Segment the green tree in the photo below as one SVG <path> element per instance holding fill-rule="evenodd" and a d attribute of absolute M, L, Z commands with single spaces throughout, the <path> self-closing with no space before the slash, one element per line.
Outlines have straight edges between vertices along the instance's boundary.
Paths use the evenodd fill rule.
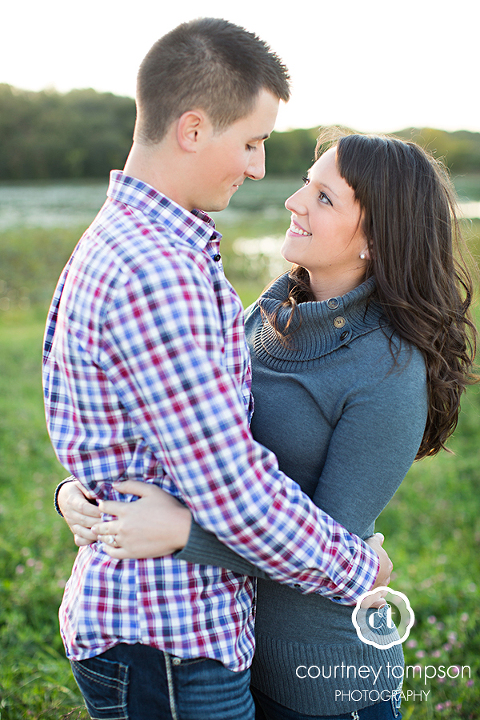
<path fill-rule="evenodd" d="M 53 91 L 31 92 L 18 90 L 8 85 L 0 85 L 0 179 L 45 179 L 87 177 L 105 177 L 111 168 L 122 168 L 131 144 L 135 115 L 135 105 L 133 99 L 116 96 L 110 93 L 99 93 L 93 90 L 75 90 L 63 95 Z"/>
<path fill-rule="evenodd" d="M 31 92 L 17 89 L 9 85 L 0 84 L 0 179 L 4 180 L 106 177 L 112 168 L 122 168 L 131 144 L 135 117 L 135 102 L 130 98 L 117 96 L 110 93 L 99 93 L 91 89 L 75 90 L 65 94 L 52 91 Z M 480 172 L 480 133 L 461 131 L 452 133 L 430 128 L 410 128 L 395 133 L 401 137 L 414 140 L 442 158 L 454 174 Z M 299 176 L 312 164 L 316 139 L 320 129 L 312 128 L 273 133 L 267 144 L 266 155 L 266 170 L 269 175 Z"/>

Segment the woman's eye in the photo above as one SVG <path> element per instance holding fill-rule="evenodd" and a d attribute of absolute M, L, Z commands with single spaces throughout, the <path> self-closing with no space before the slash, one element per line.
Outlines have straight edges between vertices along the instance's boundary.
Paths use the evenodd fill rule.
<path fill-rule="evenodd" d="M 248 145 L 246 147 L 248 151 L 252 151 L 256 150 L 256 147 L 251 145 L 246 144 Z"/>
<path fill-rule="evenodd" d="M 319 194 L 319 199 L 323 204 L 332 205 L 332 203 L 329 197 L 322 191 L 320 191 Z M 310 180 L 311 179 L 306 176 L 302 176 L 302 180 L 304 184 L 304 186 L 310 184 Z"/>
<path fill-rule="evenodd" d="M 325 204 L 332 205 L 332 204 L 329 198 L 324 192 L 320 192 L 319 195 L 319 201 Z"/>

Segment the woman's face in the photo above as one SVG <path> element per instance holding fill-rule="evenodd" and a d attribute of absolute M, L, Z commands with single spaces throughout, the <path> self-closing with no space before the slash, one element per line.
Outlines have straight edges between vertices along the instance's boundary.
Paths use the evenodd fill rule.
<path fill-rule="evenodd" d="M 359 204 L 355 199 L 353 190 L 339 174 L 336 164 L 336 148 L 331 148 L 318 159 L 310 170 L 305 185 L 286 201 L 285 206 L 291 213 L 291 221 L 281 252 L 287 261 L 300 265 L 308 270 L 313 291 L 317 298 L 317 291 L 324 287 L 327 297 L 344 294 L 364 280 L 366 261 L 366 249 L 367 243 L 361 227 L 361 210 Z M 365 259 L 360 258 L 361 253 L 365 253 Z"/>

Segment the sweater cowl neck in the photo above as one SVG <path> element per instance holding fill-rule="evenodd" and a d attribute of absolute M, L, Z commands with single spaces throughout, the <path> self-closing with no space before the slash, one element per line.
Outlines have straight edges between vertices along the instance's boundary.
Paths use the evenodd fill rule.
<path fill-rule="evenodd" d="M 267 318 L 277 312 L 277 326 L 284 333 L 291 315 L 291 307 L 281 307 L 288 295 L 290 281 L 287 273 L 276 280 L 261 297 L 258 301 L 262 316 L 262 321 L 257 328 L 254 339 L 254 349 L 257 356 L 262 362 L 269 364 L 275 359 L 284 361 L 288 364 L 313 360 L 349 344 L 354 339 L 386 324 L 386 320 L 381 321 L 382 313 L 381 308 L 372 298 L 376 285 L 374 277 L 370 278 L 347 294 L 326 300 L 300 303 L 288 328 L 286 338 L 280 338 Z"/>

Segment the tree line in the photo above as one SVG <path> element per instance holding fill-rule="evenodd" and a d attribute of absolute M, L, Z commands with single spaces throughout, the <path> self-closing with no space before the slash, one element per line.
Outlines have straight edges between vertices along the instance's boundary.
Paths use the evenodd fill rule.
<path fill-rule="evenodd" d="M 6 84 L 0 84 L 0 180 L 12 180 L 94 178 L 106 178 L 111 168 L 123 168 L 131 144 L 135 117 L 135 104 L 133 99 L 95 91 L 91 89 L 73 90 L 64 94 L 49 90 L 38 92 L 20 90 Z M 414 140 L 431 151 L 436 157 L 441 158 L 454 174 L 480 172 L 480 134 L 466 131 L 450 132 L 428 128 L 408 128 L 395 133 L 399 137 Z M 267 144 L 266 169 L 270 175 L 297 175 L 305 172 L 312 162 L 315 143 L 320 127 L 273 133 Z"/>

